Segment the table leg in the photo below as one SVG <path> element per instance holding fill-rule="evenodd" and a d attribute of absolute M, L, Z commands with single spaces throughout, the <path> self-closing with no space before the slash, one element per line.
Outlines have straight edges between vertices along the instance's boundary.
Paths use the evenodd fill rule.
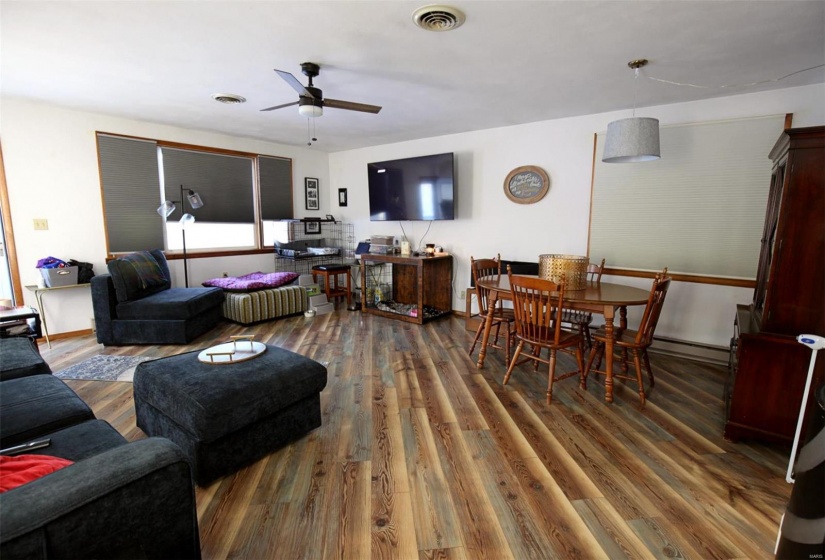
<path fill-rule="evenodd" d="M 485 324 L 482 337 L 482 342 L 477 365 L 479 369 L 483 367 L 487 351 L 487 347 L 491 330 L 493 319 L 493 314 L 497 304 L 498 295 L 496 290 L 489 290 L 488 301 L 488 313 L 485 319 Z"/>
<path fill-rule="evenodd" d="M 619 309 L 620 317 L 620 332 L 624 332 L 627 328 L 627 307 L 622 305 Z M 628 371 L 628 358 L 627 349 L 623 347 L 623 357 L 621 366 L 622 372 L 626 374 Z"/>
<path fill-rule="evenodd" d="M 612 306 L 606 306 L 604 311 L 605 325 L 605 359 L 606 363 L 605 376 L 605 400 L 608 404 L 613 402 L 613 359 L 614 337 L 614 310 Z"/>
<path fill-rule="evenodd" d="M 38 306 L 38 311 L 41 318 L 41 323 L 43 332 L 49 349 L 51 349 L 51 346 L 48 331 L 46 314 L 42 304 L 42 292 L 39 290 L 35 290 L 35 295 Z"/>

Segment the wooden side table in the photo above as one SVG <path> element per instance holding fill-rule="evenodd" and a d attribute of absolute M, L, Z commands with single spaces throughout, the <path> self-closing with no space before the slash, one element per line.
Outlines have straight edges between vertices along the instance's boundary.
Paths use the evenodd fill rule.
<path fill-rule="evenodd" d="M 345 296 L 348 308 L 351 304 L 351 287 L 350 264 L 328 264 L 313 266 L 311 270 L 313 281 L 317 283 L 317 278 L 321 275 L 324 279 L 324 290 L 328 300 Z M 343 282 L 339 277 L 344 276 Z M 342 281 L 344 285 L 338 283 Z"/>
<path fill-rule="evenodd" d="M 81 284 L 77 284 L 46 288 L 41 288 L 35 285 L 28 285 L 24 287 L 29 290 L 34 292 L 41 318 L 43 333 L 45 336 L 48 347 L 51 348 L 46 317 L 46 313 L 43 304 L 42 295 L 47 292 L 84 287 L 89 287 L 91 283 L 85 283 Z"/>

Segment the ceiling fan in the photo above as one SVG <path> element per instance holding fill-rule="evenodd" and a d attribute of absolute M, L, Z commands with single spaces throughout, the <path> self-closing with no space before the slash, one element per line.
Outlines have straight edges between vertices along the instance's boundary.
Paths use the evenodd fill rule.
<path fill-rule="evenodd" d="M 294 89 L 299 93 L 299 100 L 295 102 L 279 105 L 263 109 L 260 111 L 270 111 L 291 106 L 298 105 L 300 115 L 308 117 L 320 117 L 323 113 L 323 108 L 327 107 L 378 114 L 382 107 L 373 105 L 323 98 L 322 90 L 313 86 L 313 78 L 319 75 L 320 65 L 310 62 L 301 63 L 302 73 L 309 78 L 308 86 L 303 86 L 291 73 L 276 69 L 275 72 Z"/>

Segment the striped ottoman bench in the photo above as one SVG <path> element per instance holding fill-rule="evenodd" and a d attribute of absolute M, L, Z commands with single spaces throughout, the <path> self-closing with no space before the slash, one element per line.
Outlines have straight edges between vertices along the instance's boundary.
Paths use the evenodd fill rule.
<path fill-rule="evenodd" d="M 305 312 L 308 308 L 308 299 L 306 287 L 292 285 L 241 293 L 233 292 L 225 292 L 225 297 L 223 305 L 223 317 L 238 323 L 247 324 L 255 323 L 280 317 Z"/>

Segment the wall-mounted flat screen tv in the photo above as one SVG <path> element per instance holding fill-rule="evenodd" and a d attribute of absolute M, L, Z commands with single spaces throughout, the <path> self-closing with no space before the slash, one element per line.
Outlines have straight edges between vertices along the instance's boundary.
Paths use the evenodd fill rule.
<path fill-rule="evenodd" d="M 454 220 L 455 214 L 454 153 L 440 154 L 378 162 L 368 164 L 368 179 L 370 214 L 371 221 L 411 221 Z"/>

